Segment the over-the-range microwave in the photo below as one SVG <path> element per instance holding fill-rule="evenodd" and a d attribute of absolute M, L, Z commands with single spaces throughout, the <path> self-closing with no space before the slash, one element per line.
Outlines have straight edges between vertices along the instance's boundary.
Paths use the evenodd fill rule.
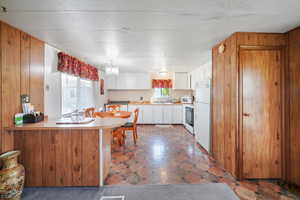
<path fill-rule="evenodd" d="M 189 104 L 193 103 L 193 97 L 191 96 L 183 96 L 185 97 L 181 97 L 180 101 L 181 99 L 181 103 L 185 103 Z"/>

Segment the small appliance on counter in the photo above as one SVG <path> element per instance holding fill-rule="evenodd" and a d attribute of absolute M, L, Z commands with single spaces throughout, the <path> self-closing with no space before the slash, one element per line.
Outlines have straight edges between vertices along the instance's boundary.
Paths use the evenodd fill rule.
<path fill-rule="evenodd" d="M 184 96 L 180 98 L 180 102 L 186 104 L 192 104 L 193 102 L 193 97 L 191 96 Z"/>

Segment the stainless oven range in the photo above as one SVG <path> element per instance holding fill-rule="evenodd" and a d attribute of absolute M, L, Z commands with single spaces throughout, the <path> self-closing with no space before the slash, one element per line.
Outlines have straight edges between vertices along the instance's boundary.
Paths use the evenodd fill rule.
<path fill-rule="evenodd" d="M 194 108 L 193 104 L 184 104 L 184 125 L 187 130 L 192 134 L 194 134 Z"/>

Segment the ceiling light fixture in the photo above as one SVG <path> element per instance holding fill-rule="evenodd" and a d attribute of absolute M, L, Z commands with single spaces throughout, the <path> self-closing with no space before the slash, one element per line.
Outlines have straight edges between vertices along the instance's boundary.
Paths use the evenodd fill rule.
<path fill-rule="evenodd" d="M 105 67 L 105 71 L 107 75 L 118 75 L 119 73 L 119 68 L 114 66 L 113 65 L 112 61 L 111 60 L 110 64 L 109 64 Z"/>
<path fill-rule="evenodd" d="M 159 72 L 159 75 L 162 76 L 167 76 L 168 75 L 168 71 L 164 70 L 163 70 Z"/>

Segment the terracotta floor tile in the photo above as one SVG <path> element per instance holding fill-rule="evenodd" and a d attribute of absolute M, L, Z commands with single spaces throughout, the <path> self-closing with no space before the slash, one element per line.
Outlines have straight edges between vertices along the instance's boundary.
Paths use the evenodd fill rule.
<path fill-rule="evenodd" d="M 173 128 L 161 128 L 149 125 L 138 126 L 138 140 L 137 145 L 134 145 L 131 135 L 127 134 L 126 142 L 124 147 L 120 147 L 114 143 L 112 147 L 112 164 L 108 178 L 106 180 L 106 185 L 112 185 L 116 184 L 121 185 L 161 184 L 190 184 L 220 182 L 228 184 L 241 199 L 257 199 L 286 200 L 297 199 L 297 197 L 275 183 L 271 181 L 238 181 L 228 173 L 218 166 L 216 162 L 200 145 L 196 143 L 194 137 L 186 131 L 183 126 L 173 126 Z"/>

